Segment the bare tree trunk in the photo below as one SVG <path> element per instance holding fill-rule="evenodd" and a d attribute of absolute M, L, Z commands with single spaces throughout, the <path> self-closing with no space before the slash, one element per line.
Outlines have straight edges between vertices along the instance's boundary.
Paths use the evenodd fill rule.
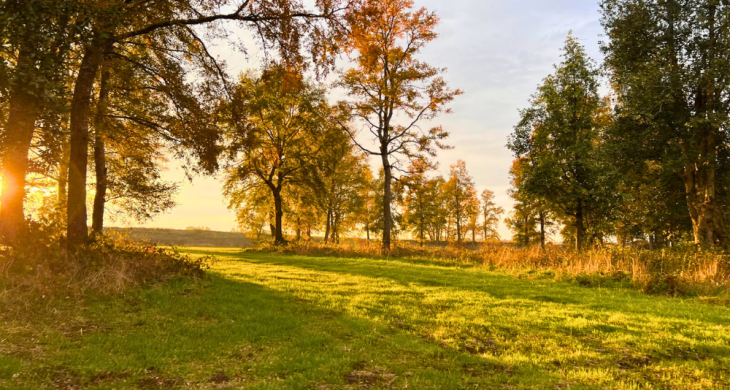
<path fill-rule="evenodd" d="M 96 181 L 96 189 L 93 207 L 92 220 L 92 231 L 95 235 L 99 235 L 103 234 L 103 226 L 107 187 L 107 180 L 106 153 L 104 141 L 105 133 L 105 118 L 108 102 L 109 89 L 108 84 L 110 75 L 108 69 L 102 72 L 100 84 L 99 98 L 97 102 L 97 108 L 94 128 L 95 132 L 94 154 Z"/>
<path fill-rule="evenodd" d="M 545 211 L 541 211 L 537 214 L 539 215 L 540 223 L 540 233 L 541 247 L 544 251 L 545 247 L 546 238 L 545 229 Z"/>
<path fill-rule="evenodd" d="M 278 190 L 274 191 L 273 196 L 274 196 L 275 212 L 275 242 L 278 244 L 283 244 L 286 242 L 283 235 L 283 228 L 282 224 L 283 220 L 283 206 L 281 196 L 281 189 L 279 188 Z"/>
<path fill-rule="evenodd" d="M 424 239 L 425 239 L 424 235 L 425 227 L 425 223 L 423 213 L 424 215 L 423 210 L 421 210 L 420 217 L 420 246 L 423 247 L 424 245 Z"/>
<path fill-rule="evenodd" d="M 62 148 L 62 155 L 58 164 L 58 181 L 57 194 L 58 210 L 65 210 L 67 203 L 67 194 L 68 172 L 69 148 L 67 144 Z"/>
<path fill-rule="evenodd" d="M 24 211 L 24 205 L 26 178 L 28 167 L 28 156 L 35 127 L 35 123 L 39 114 L 38 98 L 32 95 L 25 85 L 15 84 L 12 89 L 12 95 L 9 102 L 9 113 L 4 145 L 5 149 L 2 160 L 3 177 L 2 182 L 2 193 L 0 197 L 0 236 L 6 244 L 12 243 L 25 231 L 26 227 Z M 17 68 L 24 69 L 28 67 L 27 63 L 31 61 L 28 53 L 20 52 L 17 62 Z"/>
<path fill-rule="evenodd" d="M 390 251 L 391 247 L 392 216 L 391 206 L 392 196 L 392 190 L 391 186 L 392 176 L 392 169 L 388 160 L 387 151 L 387 145 L 382 157 L 384 172 L 384 195 L 383 199 L 384 223 L 382 247 L 383 251 Z"/>
<path fill-rule="evenodd" d="M 329 242 L 330 233 L 331 219 L 331 212 L 328 208 L 327 213 L 327 215 L 325 233 L 324 242 L 327 243 Z"/>
<path fill-rule="evenodd" d="M 77 76 L 70 112 L 70 150 L 67 219 L 67 231 L 68 241 L 71 247 L 85 243 L 88 238 L 87 213 L 86 207 L 89 131 L 89 121 L 91 100 L 96 74 L 101 63 L 107 45 L 103 43 L 98 39 L 94 39 L 90 47 L 86 48 Z"/>
<path fill-rule="evenodd" d="M 300 241 L 302 236 L 301 222 L 301 218 L 297 216 L 296 238 L 296 241 Z"/>
<path fill-rule="evenodd" d="M 339 217 L 338 213 L 333 211 L 333 220 L 332 239 L 333 243 L 338 244 L 339 244 L 339 231 L 338 233 L 339 225 Z"/>
<path fill-rule="evenodd" d="M 578 207 L 575 218 L 576 218 L 576 250 L 579 252 L 583 251 L 584 247 L 584 240 L 585 232 L 583 211 L 582 207 L 582 203 L 580 200 L 578 203 Z"/>

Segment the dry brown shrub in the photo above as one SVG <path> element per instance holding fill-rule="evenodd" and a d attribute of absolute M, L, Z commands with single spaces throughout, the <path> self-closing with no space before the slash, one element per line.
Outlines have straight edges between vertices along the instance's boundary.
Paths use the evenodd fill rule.
<path fill-rule="evenodd" d="M 205 269 L 209 268 L 212 258 L 200 258 L 196 259 L 180 254 L 173 250 L 152 245 L 135 243 L 113 233 L 97 238 L 94 242 L 70 251 L 64 242 L 41 231 L 36 231 L 12 248 L 5 248 L 0 254 L 0 303 L 8 308 L 23 304 L 30 305 L 38 300 L 54 297 L 79 297 L 89 293 L 102 294 L 120 294 L 131 288 L 153 284 L 173 278 L 184 277 L 199 278 L 205 276 Z"/>
<path fill-rule="evenodd" d="M 708 249 L 686 246 L 656 250 L 631 247 L 606 246 L 580 253 L 560 245 L 550 245 L 543 249 L 539 247 L 522 247 L 505 243 L 493 243 L 433 245 L 420 246 L 407 242 L 398 242 L 389 253 L 383 253 L 378 241 L 350 240 L 341 244 L 337 244 L 308 241 L 293 242 L 285 246 L 278 246 L 268 242 L 259 243 L 248 250 L 286 253 L 310 256 L 324 256 L 384 259 L 395 258 L 417 262 L 442 263 L 449 265 L 477 265 L 521 275 L 540 273 L 559 279 L 574 280 L 583 285 L 604 285 L 610 282 L 626 282 L 643 291 L 671 295 L 730 296 L 730 255 L 722 250 Z"/>

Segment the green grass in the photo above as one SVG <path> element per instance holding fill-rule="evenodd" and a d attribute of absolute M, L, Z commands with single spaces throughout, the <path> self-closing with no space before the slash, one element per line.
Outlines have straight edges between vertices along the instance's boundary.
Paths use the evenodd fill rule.
<path fill-rule="evenodd" d="M 0 325 L 0 389 L 121 389 L 125 388 L 266 389 L 547 389 L 730 388 L 730 309 L 690 299 L 653 297 L 625 288 L 586 288 L 563 282 L 521 279 L 476 267 L 462 268 L 398 261 L 302 257 L 249 253 L 236 250 L 189 248 L 191 254 L 219 256 L 209 281 L 175 281 L 150 289 L 135 291 L 122 298 L 98 298 L 79 305 L 67 301 L 50 303 L 48 308 L 24 319 L 5 318 Z"/>

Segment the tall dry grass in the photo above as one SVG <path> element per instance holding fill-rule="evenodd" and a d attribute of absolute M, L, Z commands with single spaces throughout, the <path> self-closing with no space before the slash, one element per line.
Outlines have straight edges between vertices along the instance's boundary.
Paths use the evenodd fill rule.
<path fill-rule="evenodd" d="M 118 234 L 108 234 L 92 243 L 71 252 L 61 240 L 41 232 L 37 232 L 28 236 L 25 241 L 12 248 L 4 248 L 0 253 L 0 306 L 7 310 L 28 308 L 41 301 L 59 297 L 78 298 L 90 293 L 106 295 L 123 293 L 131 288 L 153 284 L 173 278 L 184 277 L 203 278 L 212 258 L 194 258 L 151 245 L 135 243 L 124 238 Z"/>
<path fill-rule="evenodd" d="M 651 293 L 673 295 L 730 296 L 730 254 L 719 250 L 709 250 L 688 246 L 658 250 L 609 246 L 579 253 L 563 246 L 533 247 L 526 248 L 504 243 L 453 245 L 438 246 L 434 245 L 421 246 L 410 243 L 399 242 L 390 253 L 382 253 L 379 243 L 373 241 L 352 240 L 338 245 L 308 241 L 294 242 L 283 247 L 267 242 L 259 243 L 249 250 L 286 252 L 300 255 L 369 258 L 395 258 L 418 262 L 436 262 L 454 265 L 476 265 L 491 269 L 497 269 L 525 277 L 552 277 L 563 280 L 571 280 L 584 285 L 603 285 L 611 283 L 628 284 L 643 291 Z"/>

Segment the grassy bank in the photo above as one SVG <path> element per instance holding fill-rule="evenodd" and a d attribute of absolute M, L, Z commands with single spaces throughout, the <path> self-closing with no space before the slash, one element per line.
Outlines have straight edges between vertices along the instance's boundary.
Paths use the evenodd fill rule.
<path fill-rule="evenodd" d="M 289 256 L 201 248 L 188 250 L 195 255 L 218 255 L 209 280 L 176 280 L 151 289 L 136 290 L 121 297 L 87 299 L 82 305 L 61 299 L 26 317 L 3 318 L 1 323 L 0 388 L 16 389 L 229 388 L 272 389 L 386 389 L 562 388 L 566 389 L 721 388 L 730 386 L 730 308 L 703 304 L 699 300 L 649 296 L 627 288 L 591 288 L 550 280 L 528 280 L 474 266 L 448 266 L 407 261 Z"/>
<path fill-rule="evenodd" d="M 607 246 L 585 251 L 580 253 L 563 246 L 549 246 L 545 249 L 535 246 L 526 248 L 505 243 L 468 243 L 461 245 L 420 245 L 400 241 L 390 253 L 382 253 L 378 243 L 361 240 L 352 240 L 341 244 L 330 244 L 319 242 L 292 242 L 285 246 L 277 246 L 267 241 L 256 243 L 250 250 L 275 253 L 315 256 L 368 258 L 375 259 L 389 259 L 393 258 L 420 263 L 435 263 L 449 265 L 476 265 L 520 276 L 533 277 L 548 277 L 556 280 L 573 281 L 588 286 L 623 285 L 656 295 L 683 296 L 702 296 L 721 304 L 730 304 L 730 255 L 724 251 L 687 246 L 654 250 L 632 247 Z"/>

